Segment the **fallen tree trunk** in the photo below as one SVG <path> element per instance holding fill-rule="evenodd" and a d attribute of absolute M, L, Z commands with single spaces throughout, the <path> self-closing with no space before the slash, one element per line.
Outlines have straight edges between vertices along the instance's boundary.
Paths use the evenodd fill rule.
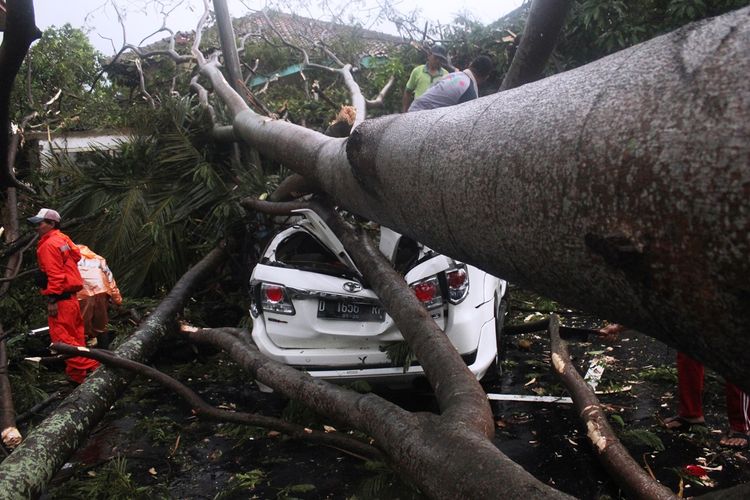
<path fill-rule="evenodd" d="M 750 336 L 746 335 L 750 314 L 750 140 L 750 7 L 694 24 L 571 71 L 458 106 L 364 121 L 347 141 L 327 138 L 312 131 L 264 118 L 233 105 L 235 133 L 266 155 L 312 179 L 342 207 L 408 235 L 430 247 L 566 304 L 621 323 L 668 343 L 712 367 L 746 390 L 750 390 Z M 223 85 L 209 68 L 201 68 L 219 94 Z M 440 155 L 433 155 L 434 144 L 441 144 Z"/>
<path fill-rule="evenodd" d="M 21 499 L 37 496 L 44 490 L 47 483 L 70 455 L 84 442 L 91 429 L 112 405 L 130 380 L 130 376 L 105 368 L 99 368 L 95 373 L 87 378 L 85 382 L 72 392 L 48 418 L 41 422 L 19 447 L 0 464 L 0 488 L 3 498 Z M 137 360 L 146 360 L 153 354 L 197 284 L 210 275 L 225 259 L 224 248 L 216 248 L 184 275 L 139 329 L 115 351 L 120 357 Z"/>

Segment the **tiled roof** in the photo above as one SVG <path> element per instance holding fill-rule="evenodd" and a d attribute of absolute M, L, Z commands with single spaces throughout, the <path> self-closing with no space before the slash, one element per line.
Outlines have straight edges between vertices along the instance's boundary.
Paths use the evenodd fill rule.
<path fill-rule="evenodd" d="M 407 43 L 402 38 L 387 34 L 354 26 L 349 26 L 307 18 L 301 16 L 274 11 L 266 11 L 268 17 L 276 29 L 287 42 L 307 49 L 312 48 L 314 43 L 318 42 L 329 43 L 336 39 L 344 36 L 355 37 L 365 42 L 366 54 L 361 55 L 384 55 L 400 44 Z M 233 20 L 236 35 L 257 34 L 270 38 L 275 36 L 274 30 L 268 23 L 262 12 L 258 12 Z"/>

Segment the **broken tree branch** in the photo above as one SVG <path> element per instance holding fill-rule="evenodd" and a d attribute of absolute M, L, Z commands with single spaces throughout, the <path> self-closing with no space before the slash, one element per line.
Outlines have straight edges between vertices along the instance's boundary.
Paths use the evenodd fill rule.
<path fill-rule="evenodd" d="M 578 372 L 572 363 L 565 344 L 559 336 L 559 318 L 554 314 L 550 316 L 548 331 L 551 342 L 551 353 L 552 364 L 555 372 L 571 394 L 577 410 L 587 430 L 587 435 L 599 459 L 612 477 L 628 492 L 635 498 L 652 499 L 675 499 L 676 497 L 671 491 L 656 481 L 633 460 L 626 448 L 622 445 L 609 424 L 605 413 L 597 398 Z"/>
<path fill-rule="evenodd" d="M 106 350 L 85 348 L 61 343 L 53 343 L 50 347 L 54 351 L 66 354 L 80 356 L 94 359 L 106 365 L 124 369 L 149 378 L 175 393 L 189 404 L 193 413 L 199 417 L 208 419 L 261 427 L 282 432 L 295 439 L 305 439 L 313 442 L 346 450 L 358 455 L 372 459 L 382 460 L 382 456 L 377 449 L 367 444 L 339 433 L 332 433 L 306 428 L 278 418 L 243 412 L 235 412 L 218 409 L 210 405 L 191 389 L 175 379 L 156 369 L 138 362 L 120 357 Z M 238 341 L 243 341 L 241 336 L 237 336 Z"/>
<path fill-rule="evenodd" d="M 128 377 L 105 367 L 100 368 L 68 396 L 56 411 L 38 425 L 19 447 L 0 464 L 0 490 L 14 498 L 25 498 L 37 496 L 56 472 L 87 437 L 91 429 L 109 409 L 129 381 Z M 155 351 L 160 341 L 167 333 L 190 294 L 201 281 L 214 273 L 216 268 L 225 261 L 225 250 L 221 247 L 213 250 L 181 278 L 170 292 L 133 335 L 115 351 L 119 356 L 136 360 L 147 360 Z"/>
<path fill-rule="evenodd" d="M 16 426 L 15 409 L 13 402 L 12 390 L 8 376 L 8 359 L 6 345 L 6 339 L 0 340 L 0 434 L 3 443 L 7 448 L 12 449 L 16 448 L 22 441 L 22 437 Z M 2 334 L 2 328 L 0 325 L 0 334 Z"/>
<path fill-rule="evenodd" d="M 48 397 L 44 400 L 30 408 L 23 413 L 17 416 L 16 421 L 18 425 L 33 417 L 35 414 L 48 406 L 57 399 L 61 399 L 67 392 L 61 389 L 57 391 Z"/>
<path fill-rule="evenodd" d="M 7 7 L 6 18 L 6 28 L 0 50 L 0 106 L 0 186 L 9 187 L 24 188 L 23 184 L 17 181 L 13 172 L 13 167 L 9 161 L 10 98 L 16 76 L 32 42 L 41 36 L 40 30 L 36 27 L 33 0 L 9 0 L 5 3 Z"/>
<path fill-rule="evenodd" d="M 374 99 L 366 100 L 366 104 L 371 107 L 381 107 L 384 105 L 384 101 L 385 97 L 389 91 L 395 81 L 395 77 L 391 76 L 387 83 L 384 86 L 379 93 Z"/>
<path fill-rule="evenodd" d="M 462 421 L 458 429 L 452 418 L 438 415 L 410 413 L 372 393 L 362 394 L 313 378 L 308 374 L 269 359 L 239 340 L 234 336 L 219 329 L 204 329 L 185 332 L 192 341 L 210 344 L 225 350 L 232 359 L 255 376 L 257 380 L 290 398 L 300 401 L 314 408 L 321 414 L 365 432 L 374 438 L 375 444 L 389 458 L 389 462 L 399 464 L 397 472 L 415 481 L 430 498 L 454 499 L 459 498 L 500 498 L 504 492 L 524 492 L 549 498 L 569 498 L 539 482 L 506 457 L 486 438 L 473 430 L 472 425 Z M 481 481 L 467 480 L 478 468 L 494 472 Z M 439 470 L 440 474 L 429 473 Z M 445 466 L 449 462 L 455 466 Z"/>
<path fill-rule="evenodd" d="M 298 174 L 291 174 L 282 181 L 274 192 L 269 195 L 268 201 L 273 202 L 282 202 L 291 200 L 310 193 L 318 192 L 319 188 L 316 183 Z M 252 207 L 246 206 L 246 208 L 254 208 Z M 261 211 L 263 209 L 256 208 Z"/>

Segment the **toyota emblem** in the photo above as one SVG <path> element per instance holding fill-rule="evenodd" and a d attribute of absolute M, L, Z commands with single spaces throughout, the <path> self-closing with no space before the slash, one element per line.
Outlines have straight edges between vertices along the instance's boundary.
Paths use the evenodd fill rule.
<path fill-rule="evenodd" d="M 361 291 L 362 287 L 359 283 L 349 281 L 351 282 L 344 282 L 343 287 L 346 291 L 351 292 L 356 292 Z"/>

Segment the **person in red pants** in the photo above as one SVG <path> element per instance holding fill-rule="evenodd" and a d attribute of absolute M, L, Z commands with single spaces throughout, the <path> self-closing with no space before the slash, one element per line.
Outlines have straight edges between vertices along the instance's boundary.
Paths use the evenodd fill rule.
<path fill-rule="evenodd" d="M 62 342 L 76 346 L 85 346 L 83 322 L 76 294 L 82 287 L 82 279 L 76 263 L 81 257 L 78 249 L 68 236 L 59 230 L 60 216 L 56 210 L 42 208 L 37 215 L 27 219 L 35 228 L 39 238 L 37 246 L 37 258 L 40 270 L 39 283 L 42 295 L 46 297 L 50 337 L 53 342 Z M 94 360 L 82 357 L 74 357 L 66 359 L 66 375 L 75 383 L 81 384 L 87 375 L 100 364 Z"/>
<path fill-rule="evenodd" d="M 704 386 L 704 365 L 683 353 L 678 351 L 677 356 L 678 390 L 679 403 L 677 415 L 664 419 L 664 425 L 667 429 L 674 430 L 688 429 L 694 425 L 705 425 L 702 401 Z M 737 386 L 727 381 L 725 385 L 726 404 L 730 430 L 720 441 L 721 445 L 731 448 L 746 449 L 750 446 L 750 397 Z M 612 323 L 599 330 L 602 336 L 612 339 L 625 329 L 623 325 Z"/>
<path fill-rule="evenodd" d="M 677 430 L 686 428 L 692 425 L 705 425 L 705 420 L 703 412 L 702 397 L 704 385 L 704 365 L 683 353 L 678 351 L 677 360 L 679 407 L 677 416 L 665 419 L 664 424 L 667 429 Z M 726 403 L 730 432 L 720 440 L 720 444 L 727 447 L 744 449 L 748 447 L 750 440 L 750 397 L 735 385 L 729 382 L 725 382 Z"/>

